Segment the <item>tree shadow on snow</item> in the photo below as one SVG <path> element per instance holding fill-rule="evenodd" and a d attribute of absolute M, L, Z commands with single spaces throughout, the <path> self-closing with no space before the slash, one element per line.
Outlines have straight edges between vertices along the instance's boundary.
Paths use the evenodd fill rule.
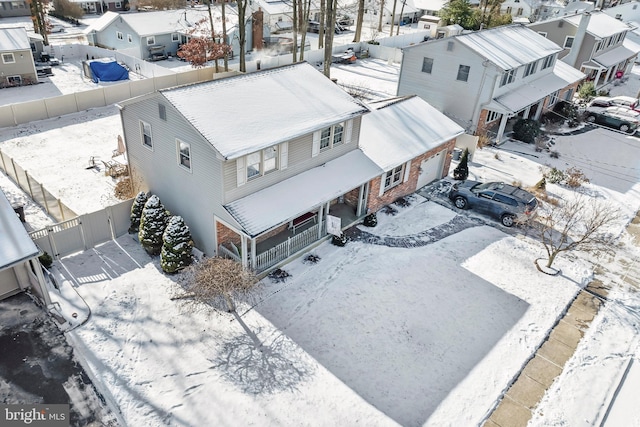
<path fill-rule="evenodd" d="M 236 336 L 222 345 L 223 349 L 215 359 L 211 361 L 215 368 L 220 368 L 223 377 L 240 387 L 244 392 L 254 394 L 270 394 L 275 392 L 296 390 L 299 383 L 314 373 L 314 366 L 298 356 L 290 357 L 295 353 L 300 353 L 296 344 L 278 330 L 261 342 L 259 336 L 263 328 L 257 328 L 256 334 L 249 328 L 238 314 L 234 312 L 237 321 L 247 333 Z"/>

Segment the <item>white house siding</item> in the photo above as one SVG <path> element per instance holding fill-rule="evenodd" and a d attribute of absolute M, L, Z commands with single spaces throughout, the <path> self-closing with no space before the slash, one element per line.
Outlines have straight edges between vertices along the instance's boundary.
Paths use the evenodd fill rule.
<path fill-rule="evenodd" d="M 0 300 L 16 293 L 20 290 L 19 284 L 15 274 L 13 268 L 7 268 L 0 271 Z"/>
<path fill-rule="evenodd" d="M 122 114 L 124 131 L 130 163 L 136 180 L 143 175 L 145 189 L 159 196 L 165 207 L 174 214 L 181 215 L 191 230 L 196 246 L 210 255 L 215 252 L 213 215 L 215 214 L 227 220 L 233 221 L 222 207 L 222 173 L 221 162 L 216 156 L 216 152 L 168 102 L 155 93 L 144 102 L 125 106 Z M 178 164 L 178 155 L 176 145 L 176 137 L 190 144 L 192 173 L 190 173 Z M 152 126 L 153 151 L 142 145 L 139 122 L 141 118 Z M 159 118 L 158 103 L 163 101 L 166 108 L 167 122 Z"/>
<path fill-rule="evenodd" d="M 358 147 L 357 143 L 360 131 L 361 118 L 357 117 L 353 122 L 351 142 L 321 152 L 316 156 L 312 157 L 312 144 L 313 138 L 312 134 L 297 138 L 288 142 L 288 167 L 284 170 L 278 170 L 252 180 L 239 187 L 237 185 L 237 172 L 235 159 L 224 163 L 224 170 L 225 204 L 246 196 L 310 169 L 337 158 Z"/>
<path fill-rule="evenodd" d="M 453 40 L 445 39 L 424 43 L 404 50 L 398 89 L 398 95 L 402 96 L 415 94 L 466 128 L 472 123 L 479 114 L 475 106 L 490 100 L 494 82 L 488 81 L 485 75 L 487 69 L 483 64 L 483 58 L 465 46 Z M 470 66 L 469 78 L 467 82 L 456 81 L 459 65 L 466 65 Z M 429 57 L 434 59 L 431 75 L 422 72 L 423 57 Z M 449 42 L 455 43 L 452 51 L 447 51 L 447 46 Z M 480 93 L 482 87 L 485 93 Z"/>

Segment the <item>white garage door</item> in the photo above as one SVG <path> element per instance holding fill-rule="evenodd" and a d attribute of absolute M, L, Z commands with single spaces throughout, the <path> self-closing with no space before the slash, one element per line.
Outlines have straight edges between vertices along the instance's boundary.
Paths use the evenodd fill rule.
<path fill-rule="evenodd" d="M 17 279 L 13 270 L 13 268 L 8 268 L 0 271 L 0 300 L 13 294 L 20 289 Z"/>
<path fill-rule="evenodd" d="M 417 189 L 418 189 L 441 177 L 446 151 L 446 149 L 425 160 L 423 160 L 420 166 L 420 172 L 417 183 Z"/>

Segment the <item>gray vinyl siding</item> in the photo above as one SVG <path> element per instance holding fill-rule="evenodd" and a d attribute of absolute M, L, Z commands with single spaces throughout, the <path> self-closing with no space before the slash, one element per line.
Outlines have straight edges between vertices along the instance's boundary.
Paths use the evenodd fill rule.
<path fill-rule="evenodd" d="M 464 127 L 474 123 L 479 112 L 475 105 L 490 101 L 495 82 L 493 76 L 482 78 L 489 67 L 482 66 L 483 58 L 473 51 L 455 40 L 446 38 L 438 41 L 424 43 L 404 50 L 402 64 L 398 86 L 398 96 L 415 94 L 443 113 L 455 120 Z M 471 67 L 467 82 L 456 81 L 459 65 L 466 65 Z M 431 74 L 421 72 L 424 57 L 433 58 L 433 65 Z M 454 42 L 454 47 L 452 51 L 447 51 L 448 42 Z"/>
<path fill-rule="evenodd" d="M 140 49 L 140 38 L 130 26 L 124 21 L 120 19 L 117 19 L 101 31 L 96 33 L 94 38 L 97 46 L 118 50 L 132 49 L 133 48 Z M 117 33 L 119 30 L 123 35 L 123 39 L 121 40 L 117 38 Z M 127 37 L 128 33 L 132 35 L 132 41 L 130 44 Z"/>
<path fill-rule="evenodd" d="M 134 174 L 134 180 L 143 175 L 146 189 L 159 196 L 163 204 L 172 214 L 182 216 L 190 229 L 197 247 L 209 255 L 215 252 L 213 215 L 217 215 L 228 221 L 232 220 L 222 206 L 222 173 L 221 162 L 216 156 L 216 152 L 202 136 L 159 94 L 154 94 L 144 101 L 125 106 L 122 112 L 124 132 L 131 166 Z M 191 158 L 191 174 L 179 165 L 176 138 L 190 144 Z M 143 146 L 139 123 L 141 119 L 151 125 L 153 150 Z M 158 102 L 165 104 L 167 121 L 159 119 Z"/>
<path fill-rule="evenodd" d="M 597 43 L 593 35 L 586 33 L 584 39 L 577 56 L 576 67 L 579 69 L 583 63 L 585 63 L 591 60 L 595 43 Z M 600 55 L 610 50 L 621 46 L 621 43 L 612 46 L 597 53 L 596 55 Z"/>
<path fill-rule="evenodd" d="M 17 0 L 19 1 L 0 1 L 0 17 L 9 17 L 26 16 L 30 16 L 31 14 L 29 5 L 24 1 Z"/>
<path fill-rule="evenodd" d="M 33 56 L 31 50 L 27 50 L 5 51 L 1 53 L 12 53 L 14 58 L 15 62 L 11 63 L 4 63 L 0 57 L 0 70 L 1 78 L 3 81 L 6 77 L 15 76 L 21 76 L 24 82 L 25 79 L 31 79 L 33 83 L 38 82 Z"/>
<path fill-rule="evenodd" d="M 312 158 L 313 133 L 289 141 L 288 148 L 288 167 L 284 170 L 277 170 L 249 181 L 237 188 L 237 176 L 236 161 L 234 160 L 224 162 L 224 184 L 225 194 L 224 203 L 226 204 L 261 190 L 286 179 L 335 159 L 353 150 L 358 148 L 358 144 L 361 121 L 361 117 L 357 117 L 353 121 L 351 142 L 321 152 L 316 156 Z"/>

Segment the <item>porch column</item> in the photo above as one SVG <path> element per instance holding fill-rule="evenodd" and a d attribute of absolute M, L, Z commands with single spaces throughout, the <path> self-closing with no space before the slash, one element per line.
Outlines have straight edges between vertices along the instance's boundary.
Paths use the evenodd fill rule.
<path fill-rule="evenodd" d="M 241 259 L 242 265 L 245 269 L 246 268 L 248 263 L 248 255 L 247 257 L 248 251 L 247 238 L 245 234 L 240 234 L 241 240 Z"/>
<path fill-rule="evenodd" d="M 532 118 L 539 121 L 540 116 L 541 116 L 544 103 L 546 97 L 539 101 L 538 106 L 536 110 L 535 117 Z"/>
<path fill-rule="evenodd" d="M 319 240 L 322 236 L 322 230 L 324 219 L 324 206 L 320 204 L 318 212 L 318 230 L 317 237 Z"/>
<path fill-rule="evenodd" d="M 356 214 L 359 217 L 363 215 L 363 213 L 366 197 L 366 191 L 368 183 L 369 182 L 366 182 L 360 186 L 358 204 Z"/>
<path fill-rule="evenodd" d="M 256 256 L 257 258 L 256 249 L 256 240 L 255 238 L 251 238 L 251 249 L 250 253 L 251 259 L 251 267 L 255 269 L 256 265 Z"/>
<path fill-rule="evenodd" d="M 605 79 L 605 83 L 608 83 L 611 76 L 612 68 L 608 68 L 606 74 Z"/>
<path fill-rule="evenodd" d="M 45 305 L 48 307 L 52 303 L 46 283 L 42 270 L 42 267 L 38 259 L 33 259 L 28 261 L 35 272 L 36 277 L 40 291 L 44 300 Z"/>
<path fill-rule="evenodd" d="M 596 75 L 596 77 L 594 81 L 594 86 L 597 87 L 600 80 L 600 77 L 602 73 L 602 69 L 598 69 L 598 71 Z"/>
<path fill-rule="evenodd" d="M 526 107 L 523 113 L 523 118 L 530 118 L 529 116 L 531 108 L 531 106 L 527 106 L 529 107 Z"/>
<path fill-rule="evenodd" d="M 505 130 L 507 122 L 509 117 L 507 113 L 503 113 L 501 117 L 499 126 L 496 137 L 496 144 L 499 144 L 501 140 Z"/>

